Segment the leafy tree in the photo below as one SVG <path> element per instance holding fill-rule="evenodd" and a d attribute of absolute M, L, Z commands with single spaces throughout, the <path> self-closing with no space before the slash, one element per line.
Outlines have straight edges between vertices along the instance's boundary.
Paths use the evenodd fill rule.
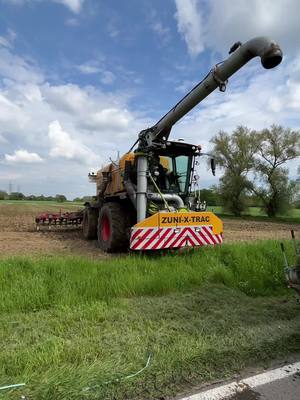
<path fill-rule="evenodd" d="M 0 190 L 0 200 L 4 200 L 8 198 L 8 196 L 7 192 Z"/>
<path fill-rule="evenodd" d="M 261 199 L 256 195 L 254 193 L 250 192 L 247 196 L 247 205 L 250 207 L 261 207 L 262 205 Z"/>
<path fill-rule="evenodd" d="M 220 205 L 221 202 L 219 193 L 218 192 L 217 188 L 213 186 L 209 189 L 201 189 L 201 201 L 206 201 L 207 205 L 211 206 L 215 206 Z"/>
<path fill-rule="evenodd" d="M 9 199 L 12 200 L 21 200 L 25 199 L 25 197 L 23 193 L 19 192 L 11 192 L 9 196 Z"/>
<path fill-rule="evenodd" d="M 222 131 L 212 138 L 211 142 L 214 146 L 213 153 L 217 164 L 225 170 L 224 176 L 221 178 L 220 191 L 223 207 L 239 217 L 246 208 L 246 192 L 250 188 L 250 184 L 247 175 L 254 165 L 254 156 L 259 146 L 259 139 L 257 133 L 244 126 L 238 126 L 231 135 Z"/>
<path fill-rule="evenodd" d="M 263 129 L 258 135 L 260 144 L 254 166 L 256 179 L 251 184 L 251 189 L 261 200 L 265 211 L 269 217 L 273 217 L 281 213 L 285 213 L 290 207 L 297 189 L 297 182 L 290 182 L 288 178 L 288 170 L 282 166 L 288 161 L 300 156 L 300 132 L 296 131 L 276 125 L 272 125 L 270 129 Z"/>
<path fill-rule="evenodd" d="M 249 183 L 248 179 L 246 175 L 239 175 L 231 174 L 227 172 L 220 180 L 220 190 L 221 204 L 225 210 L 229 211 L 236 216 L 241 216 L 243 212 L 247 210 L 248 206 L 248 199 L 247 192 L 249 188 Z"/>
<path fill-rule="evenodd" d="M 92 196 L 84 196 L 84 198 L 83 196 L 81 200 L 84 204 L 86 202 L 90 202 L 96 199 Z"/>
<path fill-rule="evenodd" d="M 58 193 L 55 197 L 55 200 L 58 202 L 63 202 L 67 201 L 67 200 L 66 196 L 59 194 Z"/>

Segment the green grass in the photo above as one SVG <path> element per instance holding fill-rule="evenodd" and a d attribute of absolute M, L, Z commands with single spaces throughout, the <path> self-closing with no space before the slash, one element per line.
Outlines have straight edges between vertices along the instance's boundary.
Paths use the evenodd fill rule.
<path fill-rule="evenodd" d="M 300 322 L 299 309 L 292 292 L 285 288 L 280 250 L 276 241 L 258 243 L 225 245 L 221 247 L 200 249 L 189 253 L 156 257 L 127 256 L 98 262 L 81 258 L 13 258 L 0 261 L 0 341 L 3 345 L 0 354 L 0 385 L 26 381 L 26 387 L 19 390 L 0 392 L 0 399 L 14 399 L 23 394 L 29 399 L 49 400 L 110 399 L 156 399 L 187 390 L 204 382 L 228 377 L 244 368 L 257 364 L 265 366 L 272 360 L 300 350 Z M 153 355 L 149 367 L 136 377 L 126 380 L 119 379 L 137 371 L 145 365 L 149 352 Z M 86 391 L 82 389 L 97 385 L 93 390 Z M 286 245 L 291 258 L 291 245 Z"/>
<path fill-rule="evenodd" d="M 77 257 L 53 257 L 38 259 L 25 258 L 5 259 L 0 262 L 0 311 L 26 311 L 46 309 L 54 306 L 65 305 L 69 306 L 101 300 L 107 301 L 118 297 L 155 296 L 162 295 L 173 292 L 184 292 L 207 283 L 222 283 L 229 287 L 238 289 L 249 295 L 255 296 L 274 295 L 285 290 L 281 253 L 278 242 L 271 241 L 252 244 L 241 243 L 198 249 L 181 255 L 171 254 L 164 257 L 156 256 L 141 256 L 135 255 L 124 257 L 113 258 L 103 261 L 98 261 Z M 287 245 L 287 250 L 291 251 L 291 245 Z"/>

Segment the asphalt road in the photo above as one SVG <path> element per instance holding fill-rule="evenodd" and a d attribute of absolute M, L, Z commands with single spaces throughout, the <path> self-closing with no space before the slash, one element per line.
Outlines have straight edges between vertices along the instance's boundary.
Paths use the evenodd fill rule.
<path fill-rule="evenodd" d="M 238 380 L 219 386 L 212 386 L 212 387 L 181 399 L 182 400 L 300 400 L 300 362 L 294 362 L 296 363 L 285 365 L 276 369 L 269 370 L 260 374 L 254 375 L 247 378 Z"/>
<path fill-rule="evenodd" d="M 300 400 L 300 372 L 298 372 L 293 375 L 286 378 L 281 379 L 259 386 L 254 389 L 247 389 L 244 391 L 237 393 L 227 399 L 230 400 Z"/>

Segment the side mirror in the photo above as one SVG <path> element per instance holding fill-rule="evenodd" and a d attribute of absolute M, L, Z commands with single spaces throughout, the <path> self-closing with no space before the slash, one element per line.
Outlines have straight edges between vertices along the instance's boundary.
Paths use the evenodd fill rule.
<path fill-rule="evenodd" d="M 211 158 L 210 162 L 211 166 L 211 170 L 214 177 L 215 175 L 216 167 L 214 158 Z"/>

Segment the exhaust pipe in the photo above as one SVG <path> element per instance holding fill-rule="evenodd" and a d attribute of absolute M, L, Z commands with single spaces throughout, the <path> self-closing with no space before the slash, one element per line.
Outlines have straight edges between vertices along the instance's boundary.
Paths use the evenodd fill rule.
<path fill-rule="evenodd" d="M 137 158 L 137 191 L 136 196 L 137 218 L 137 222 L 139 222 L 146 218 L 147 204 L 147 182 L 148 162 L 147 157 L 143 154 L 139 154 Z"/>

